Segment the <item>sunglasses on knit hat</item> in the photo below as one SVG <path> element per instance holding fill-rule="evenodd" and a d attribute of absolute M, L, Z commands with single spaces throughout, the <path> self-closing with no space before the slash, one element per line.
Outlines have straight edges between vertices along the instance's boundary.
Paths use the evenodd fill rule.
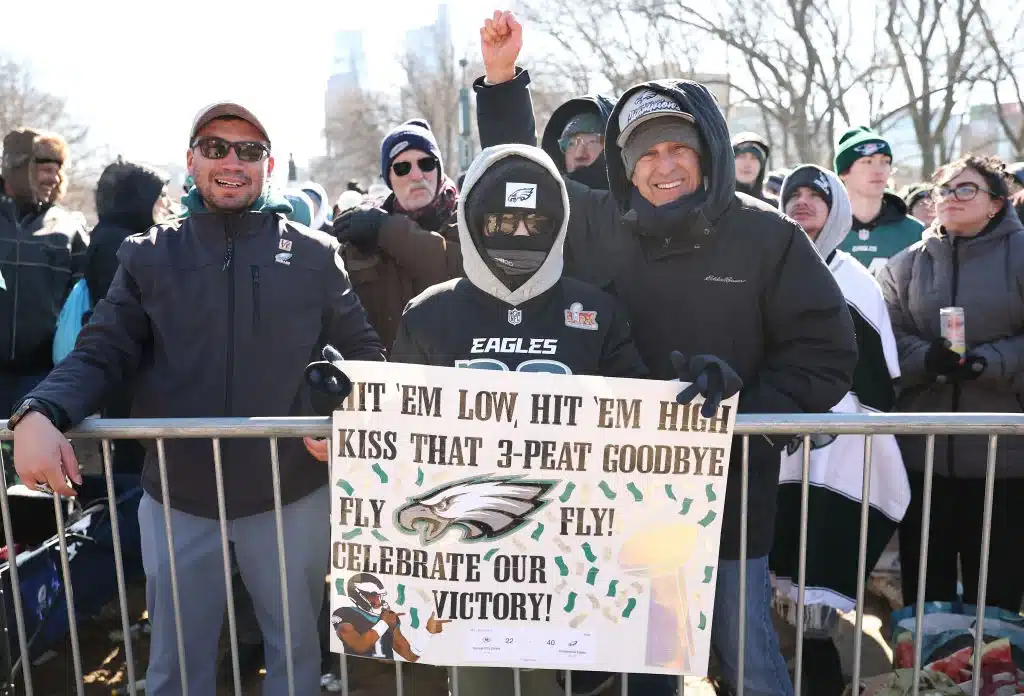
<path fill-rule="evenodd" d="M 534 213 L 520 212 L 504 212 L 500 213 L 487 213 L 484 217 L 484 237 L 495 237 L 501 235 L 510 236 L 515 235 L 521 224 L 525 226 L 528 236 L 534 236 L 551 232 L 552 226 L 550 219 L 546 216 Z"/>
<path fill-rule="evenodd" d="M 403 177 L 411 173 L 413 163 L 409 161 L 393 162 L 392 167 L 393 173 L 399 177 Z M 424 157 L 416 161 L 417 166 L 420 171 L 425 173 L 433 171 L 438 165 L 437 160 L 432 157 Z"/>
<path fill-rule="evenodd" d="M 255 141 L 228 141 L 222 138 L 214 136 L 204 136 L 196 139 L 192 144 L 192 148 L 198 148 L 202 156 L 207 159 L 215 160 L 224 159 L 233 148 L 240 161 L 252 163 L 261 161 L 270 156 L 270 149 L 263 143 Z"/>

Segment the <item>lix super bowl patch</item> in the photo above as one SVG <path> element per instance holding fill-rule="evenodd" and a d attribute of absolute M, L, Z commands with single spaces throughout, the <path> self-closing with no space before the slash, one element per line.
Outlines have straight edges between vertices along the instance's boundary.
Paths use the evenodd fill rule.
<path fill-rule="evenodd" d="M 567 327 L 585 330 L 598 330 L 597 315 L 597 311 L 585 311 L 581 303 L 573 303 L 569 308 L 565 310 L 565 324 Z"/>

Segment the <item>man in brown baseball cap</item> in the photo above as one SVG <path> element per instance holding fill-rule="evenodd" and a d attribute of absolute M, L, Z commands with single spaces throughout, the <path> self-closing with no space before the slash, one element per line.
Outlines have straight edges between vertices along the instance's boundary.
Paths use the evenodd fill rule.
<path fill-rule="evenodd" d="M 200 110 L 195 117 L 190 133 L 190 142 L 195 139 L 199 132 L 208 124 L 217 119 L 225 119 L 235 118 L 243 120 L 255 127 L 262 135 L 267 144 L 270 145 L 270 138 L 264 125 L 250 110 L 235 102 L 219 102 L 209 105 Z"/>

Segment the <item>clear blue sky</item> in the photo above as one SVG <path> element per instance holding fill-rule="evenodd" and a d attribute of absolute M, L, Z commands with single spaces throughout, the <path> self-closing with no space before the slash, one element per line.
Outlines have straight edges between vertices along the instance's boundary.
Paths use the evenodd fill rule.
<path fill-rule="evenodd" d="M 362 29 L 373 88 L 388 88 L 400 77 L 395 63 L 407 30 L 434 22 L 438 0 L 306 0 L 299 2 L 252 0 L 244 4 L 208 0 L 201 2 L 156 3 L 151 0 L 50 0 L 43 5 L 31 0 L 5 0 L 3 12 L 4 36 L 0 51 L 30 63 L 39 87 L 65 97 L 73 116 L 90 126 L 93 145 L 107 145 L 127 158 L 154 163 L 183 162 L 188 128 L 197 109 L 219 99 L 235 99 L 248 106 L 267 122 L 279 160 L 287 161 L 287 152 L 294 152 L 298 161 L 321 153 L 325 83 L 330 71 L 335 32 L 340 29 Z M 456 52 L 477 48 L 479 23 L 495 8 L 492 0 L 448 0 Z"/>

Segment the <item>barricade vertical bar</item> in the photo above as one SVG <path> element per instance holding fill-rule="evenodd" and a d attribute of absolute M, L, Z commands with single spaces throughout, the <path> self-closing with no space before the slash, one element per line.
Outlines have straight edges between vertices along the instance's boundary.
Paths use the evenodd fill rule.
<path fill-rule="evenodd" d="M 171 584 L 179 667 L 183 696 L 187 696 L 188 691 L 187 668 L 185 661 L 184 641 L 177 573 L 176 568 L 176 556 L 174 548 L 169 487 L 166 466 L 165 444 L 163 438 L 158 438 L 156 442 L 158 458 L 158 466 L 162 497 L 162 503 L 169 556 L 169 568 L 171 576 Z"/>
<path fill-rule="evenodd" d="M 621 689 L 620 687 L 621 696 L 628 696 L 628 673 L 621 673 L 620 677 Z"/>
<path fill-rule="evenodd" d="M 131 623 L 128 613 L 125 578 L 122 551 L 119 530 L 119 520 L 117 506 L 117 493 L 114 486 L 112 464 L 111 447 L 109 439 L 103 439 L 101 443 L 112 535 L 112 544 L 114 556 L 119 605 L 121 616 L 124 641 L 124 650 L 128 695 L 136 696 L 137 692 L 132 639 L 130 628 Z"/>
<path fill-rule="evenodd" d="M 867 543 L 870 500 L 870 490 L 872 471 L 872 447 L 873 439 L 871 435 L 865 435 L 864 440 L 864 458 L 862 490 L 862 499 L 859 538 L 857 588 L 852 683 L 858 686 L 860 682 L 862 651 L 862 638 L 864 606 Z"/>
<path fill-rule="evenodd" d="M 347 661 L 347 657 L 343 647 L 343 651 L 340 655 L 340 664 L 339 677 L 342 683 L 342 696 L 349 696 L 349 685 Z"/>
<path fill-rule="evenodd" d="M 458 667 L 453 665 L 450 669 L 451 696 L 460 696 L 459 684 L 458 675 Z"/>
<path fill-rule="evenodd" d="M 226 497 L 223 476 L 223 468 L 221 442 L 220 438 L 214 437 L 212 441 L 215 475 L 219 525 L 222 544 L 222 556 L 227 602 L 228 623 L 234 690 L 235 696 L 242 696 L 242 687 L 238 649 L 237 623 L 233 592 L 233 581 L 230 557 L 230 546 L 227 521 L 226 504 Z"/>
<path fill-rule="evenodd" d="M 984 644 L 984 625 L 988 572 L 995 478 L 996 455 L 998 443 L 998 435 L 989 435 L 982 528 L 982 537 L 976 619 L 974 652 L 976 669 L 973 681 L 973 696 L 979 696 L 982 682 L 980 675 L 980 657 Z"/>
<path fill-rule="evenodd" d="M 801 487 L 801 503 L 798 557 L 798 601 L 796 622 L 797 626 L 794 688 L 797 695 L 801 694 L 805 608 L 807 535 L 809 504 L 809 479 L 811 442 L 809 435 L 804 435 L 802 444 L 803 452 Z"/>
<path fill-rule="evenodd" d="M 746 573 L 748 534 L 748 513 L 749 457 L 749 436 L 744 436 L 742 440 L 741 483 L 741 510 L 740 531 L 739 600 L 738 634 L 740 638 L 738 646 L 737 681 L 736 687 L 738 696 L 743 696 L 745 687 L 745 665 L 746 595 Z"/>
<path fill-rule="evenodd" d="M 402 662 L 396 660 L 394 663 L 395 664 L 396 680 L 396 696 L 403 696 L 404 691 L 403 678 Z"/>
<path fill-rule="evenodd" d="M 287 601 L 288 591 L 284 536 L 278 438 L 270 438 L 271 463 L 275 518 L 276 526 L 277 548 L 281 585 L 281 593 L 283 616 L 288 687 L 289 696 L 295 696 L 293 649 L 291 630 L 289 602 Z"/>
<path fill-rule="evenodd" d="M 342 685 L 342 696 L 349 696 L 349 689 L 347 663 L 347 656 L 342 645 L 342 651 L 339 656 L 339 679 Z M 333 465 L 333 427 L 332 434 L 326 438 L 327 456 L 327 462 L 329 468 Z M 333 588 L 328 590 L 328 611 L 330 611 L 331 598 L 333 595 Z M 332 516 L 332 524 L 336 523 Z"/>
<path fill-rule="evenodd" d="M 919 554 L 918 583 L 917 582 L 918 593 L 915 609 L 915 630 L 912 696 L 919 696 L 920 678 L 922 655 L 922 639 L 925 597 L 925 590 L 929 542 L 929 529 L 931 512 L 932 492 L 934 469 L 934 457 L 935 435 L 927 435 L 926 442 L 925 475 L 922 502 L 921 550 Z M 902 573 L 908 570 L 900 568 Z"/>
<path fill-rule="evenodd" d="M 80 696 L 84 696 L 84 675 L 83 671 L 77 621 L 75 610 L 73 587 L 67 545 L 66 530 L 61 497 L 56 494 L 52 496 L 57 527 L 57 532 L 65 596 L 68 614 L 68 621 L 72 652 L 74 671 L 76 682 L 76 693 Z"/>
<path fill-rule="evenodd" d="M 679 696 L 683 696 L 685 689 L 685 677 L 682 675 L 678 675 L 678 681 L 677 688 Z"/>
<path fill-rule="evenodd" d="M 26 696 L 33 696 L 34 692 L 31 673 L 31 662 L 29 658 L 29 648 L 24 618 L 24 610 L 21 597 L 16 548 L 6 485 L 0 485 L 0 516 L 4 525 L 5 541 L 8 551 L 8 562 L 11 579 L 12 596 L 15 612 L 16 626 L 19 643 L 19 660 L 23 674 Z M 0 453 L 0 473 L 4 473 L 4 481 L 6 481 L 6 465 Z"/>
<path fill-rule="evenodd" d="M 513 668 L 513 678 L 514 696 L 522 696 L 522 692 L 521 675 L 519 668 Z"/>
<path fill-rule="evenodd" d="M 572 685 L 571 687 L 572 674 L 570 670 L 565 670 L 565 696 L 572 696 Z"/>

